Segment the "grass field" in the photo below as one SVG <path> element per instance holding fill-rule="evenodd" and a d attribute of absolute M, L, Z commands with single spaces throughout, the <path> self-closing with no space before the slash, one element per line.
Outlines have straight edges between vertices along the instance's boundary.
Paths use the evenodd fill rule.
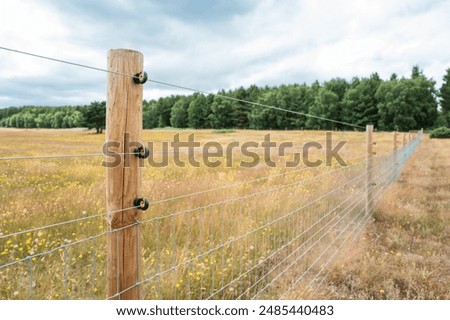
<path fill-rule="evenodd" d="M 258 280 L 278 262 L 267 258 L 273 255 L 274 250 L 294 235 L 293 225 L 301 225 L 313 220 L 319 210 L 330 209 L 336 199 L 321 203 L 298 216 L 275 223 L 268 223 L 304 201 L 314 199 L 363 169 L 365 150 L 364 132 L 334 132 L 333 141 L 348 141 L 340 154 L 347 163 L 354 166 L 329 176 L 327 171 L 339 169 L 335 160 L 330 167 L 307 168 L 302 164 L 295 168 L 286 168 L 285 164 L 293 155 L 271 155 L 277 166 L 272 168 L 262 164 L 247 169 L 238 164 L 249 160 L 236 150 L 230 167 L 223 165 L 213 168 L 202 165 L 198 168 L 174 166 L 172 158 L 166 168 L 156 168 L 146 165 L 142 172 L 142 192 L 153 204 L 143 217 L 149 221 L 143 226 L 143 252 L 142 277 L 149 280 L 143 286 L 145 297 L 160 299 L 249 298 L 263 286 L 270 284 L 267 279 Z M 2 160 L 0 170 L 0 238 L 0 265 L 20 261 L 0 271 L 0 299 L 85 299 L 106 297 L 106 238 L 107 222 L 104 215 L 88 218 L 105 212 L 105 180 L 101 157 L 82 158 Z M 105 136 L 82 130 L 30 130 L 0 129 L 0 157 L 22 156 L 88 154 L 100 154 Z M 186 140 L 189 134 L 194 133 L 199 142 L 215 141 L 224 146 L 231 142 L 262 142 L 267 131 L 228 131 L 224 132 L 183 130 L 179 132 L 182 140 Z M 318 131 L 270 131 L 273 142 L 292 141 L 298 148 L 310 141 L 324 142 L 326 133 Z M 176 130 L 153 130 L 144 132 L 143 141 L 156 141 L 156 152 L 161 151 L 159 142 L 173 140 Z M 376 152 L 381 154 L 392 149 L 392 135 L 388 133 L 376 133 Z M 263 298 L 275 298 L 285 289 L 281 278 L 264 293 Z M 7 235 L 82 217 L 87 219 L 62 226 L 36 230 L 13 236 Z M 323 159 L 324 155 L 322 150 L 311 153 L 311 160 Z M 283 188 L 304 179 L 311 179 L 307 185 Z M 381 281 L 376 290 L 388 292 L 389 286 Z M 189 193 L 198 193 L 194 196 L 163 201 Z M 378 212 L 377 221 L 391 221 Z M 334 270 L 329 279 L 334 279 L 340 274 Z M 262 156 L 262 149 L 254 150 Z M 380 298 L 386 295 L 366 296 Z M 202 158 L 199 151 L 195 158 Z M 253 291 L 246 289 L 251 285 Z M 70 245 L 79 241 L 79 245 Z"/>
<path fill-rule="evenodd" d="M 450 139 L 424 139 L 416 154 L 409 162 L 399 180 L 388 189 L 374 217 L 374 223 L 370 224 L 362 239 L 342 253 L 319 289 L 309 293 L 306 297 L 319 299 L 450 299 L 450 143 Z"/>

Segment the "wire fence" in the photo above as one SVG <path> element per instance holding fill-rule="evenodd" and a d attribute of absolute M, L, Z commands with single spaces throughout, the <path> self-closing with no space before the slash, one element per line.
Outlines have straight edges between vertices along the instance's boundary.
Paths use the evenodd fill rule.
<path fill-rule="evenodd" d="M 348 166 L 330 166 L 304 167 L 284 172 L 278 172 L 165 198 L 155 199 L 142 220 L 118 229 L 110 229 L 111 214 L 129 211 L 137 207 L 130 207 L 110 212 L 99 212 L 45 225 L 26 228 L 9 213 L 2 214 L 13 230 L 0 230 L 0 299 L 115 299 L 138 287 L 144 299 L 260 299 L 301 298 L 314 292 L 326 278 L 329 265 L 350 242 L 358 237 L 371 217 L 386 188 L 398 178 L 405 164 L 420 142 L 422 135 L 418 134 L 416 138 L 401 148 L 360 161 L 354 158 Z M 111 243 L 111 239 L 117 239 L 131 229 L 136 229 L 136 252 L 138 271 L 130 286 L 122 289 L 117 283 L 118 292 L 108 296 L 106 288 L 108 248 L 119 244 Z M 3 155 L 0 159 L 15 177 L 20 172 L 10 168 L 10 163 L 17 161 L 63 161 L 67 159 L 104 157 L 101 153 L 29 155 Z M 356 129 L 363 129 L 359 125 L 334 120 L 302 112 L 216 94 L 225 99 L 340 124 Z M 3 47 L 0 50 L 132 78 L 136 76 Z M 209 92 L 148 78 L 153 83 L 205 94 Z M 116 273 L 123 273 L 119 256 Z M 164 151 L 153 151 L 157 154 L 168 153 Z"/>
<path fill-rule="evenodd" d="M 367 161 L 355 161 L 349 166 L 322 166 L 311 168 L 300 168 L 287 172 L 272 174 L 231 184 L 153 201 L 151 208 L 142 220 L 121 229 L 109 230 L 105 228 L 110 211 L 29 229 L 0 234 L 0 253 L 20 243 L 25 244 L 23 256 L 5 254 L 0 261 L 1 297 L 10 299 L 57 298 L 66 299 L 115 299 L 138 286 L 144 299 L 258 299 L 301 298 L 317 289 L 326 277 L 327 267 L 346 245 L 357 238 L 372 215 L 386 188 L 398 178 L 404 165 L 420 142 L 421 134 L 416 139 L 396 150 L 373 156 L 371 168 L 367 169 Z M 129 228 L 137 228 L 141 240 L 137 248 L 142 255 L 139 276 L 132 285 L 111 296 L 106 295 L 106 262 L 107 240 L 110 233 L 120 233 Z M 99 233 L 82 232 L 87 224 L 99 225 Z M 54 266 L 50 279 L 47 270 L 48 264 Z M 220 193 L 223 197 L 209 197 L 210 193 Z M 370 193 L 371 197 L 369 204 L 366 197 Z M 126 211 L 136 207 L 131 207 L 118 211 Z M 368 186 L 368 174 L 372 180 Z"/>

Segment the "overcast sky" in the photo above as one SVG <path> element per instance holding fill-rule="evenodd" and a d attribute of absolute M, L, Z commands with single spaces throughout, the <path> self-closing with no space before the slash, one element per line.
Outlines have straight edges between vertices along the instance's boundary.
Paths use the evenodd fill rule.
<path fill-rule="evenodd" d="M 136 0 L 40 0 L 0 0 L 0 46 L 40 54 L 106 69 L 106 57 L 109 49 L 126 48 L 141 51 L 145 59 L 145 68 L 150 78 L 207 91 L 214 91 L 252 85 L 273 85 L 319 81 L 340 77 L 350 80 L 354 76 L 368 76 L 375 71 L 385 80 L 393 73 L 409 77 L 413 65 L 418 64 L 428 77 L 435 79 L 439 87 L 446 69 L 450 67 L 450 1 L 416 0 L 299 0 L 258 1 L 250 0 L 180 0 L 176 1 Z M 99 72 L 38 59 L 0 50 L 0 106 L 87 104 L 94 100 L 106 100 L 106 74 Z M 144 92 L 144 99 L 153 99 L 180 92 L 168 87 L 147 83 Z"/>

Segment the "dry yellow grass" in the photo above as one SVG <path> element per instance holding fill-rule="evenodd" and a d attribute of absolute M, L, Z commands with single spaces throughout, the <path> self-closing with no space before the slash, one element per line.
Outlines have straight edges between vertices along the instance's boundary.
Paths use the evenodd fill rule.
<path fill-rule="evenodd" d="M 450 299 L 450 144 L 450 140 L 424 139 L 414 157 L 410 160 L 398 182 L 391 186 L 384 195 L 382 202 L 374 217 L 375 221 L 368 228 L 363 238 L 339 256 L 330 273 L 319 289 L 304 298 L 323 299 Z"/>
<path fill-rule="evenodd" d="M 142 286 L 145 298 L 202 299 L 209 297 L 218 298 L 249 298 L 269 283 L 269 277 L 263 277 L 285 257 L 281 254 L 272 259 L 267 259 L 290 239 L 291 245 L 286 247 L 286 256 L 308 236 L 292 241 L 299 227 L 303 228 L 340 200 L 338 196 L 345 196 L 344 190 L 326 202 L 318 202 L 300 214 L 272 223 L 284 214 L 321 195 L 361 171 L 363 166 L 359 165 L 319 179 L 310 178 L 339 168 L 335 162 L 332 167 L 293 171 L 288 175 L 241 184 L 240 182 L 292 171 L 284 167 L 286 158 L 274 156 L 277 165 L 274 169 L 261 164 L 253 168 L 239 168 L 238 163 L 245 158 L 237 151 L 232 167 L 209 168 L 203 165 L 198 168 L 173 166 L 173 160 L 166 168 L 151 168 L 147 163 L 143 173 L 143 194 L 149 198 L 152 205 L 144 215 L 146 222 L 142 225 L 143 253 L 142 279 L 148 279 Z M 103 216 L 75 223 L 0 239 L 0 265 L 11 262 L 25 260 L 10 267 L 0 269 L 0 299 L 73 299 L 106 298 L 106 290 L 106 222 Z M 104 213 L 104 170 L 100 158 L 93 158 L 1 161 L 0 171 L 0 236 L 73 219 Z M 29 155 L 82 154 L 101 153 L 104 136 L 78 130 L 28 130 L 0 129 L 0 156 Z M 180 134 L 183 141 L 193 132 L 202 143 L 214 140 L 224 145 L 233 141 L 251 141 L 262 142 L 266 131 L 242 131 L 219 133 L 208 131 L 181 130 Z M 336 132 L 333 137 L 334 141 L 349 140 L 341 155 L 350 165 L 362 161 L 365 155 L 364 133 L 352 132 Z M 325 134 L 319 131 L 276 131 L 271 133 L 273 142 L 291 141 L 299 147 L 309 141 L 324 142 Z M 172 141 L 176 130 L 153 130 L 144 132 L 143 141 Z M 390 150 L 393 136 L 379 132 L 376 136 L 378 154 Z M 233 187 L 157 204 L 158 201 L 185 194 L 227 186 Z M 286 279 L 280 278 L 261 298 L 276 298 Z M 307 185 L 284 186 L 310 179 Z M 63 246 L 85 239 L 82 244 L 68 247 Z M 299 267 L 304 268 L 310 260 L 305 259 Z M 321 158 L 324 154 L 318 151 L 313 157 Z M 51 253 L 40 256 L 35 255 L 54 249 Z"/>

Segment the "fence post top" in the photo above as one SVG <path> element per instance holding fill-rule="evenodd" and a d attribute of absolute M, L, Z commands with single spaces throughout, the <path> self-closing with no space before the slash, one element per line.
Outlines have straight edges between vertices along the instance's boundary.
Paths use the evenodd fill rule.
<path fill-rule="evenodd" d="M 135 53 L 142 54 L 142 53 L 136 50 L 130 49 L 126 49 L 121 48 L 117 49 L 110 49 L 108 52 L 108 54 L 115 52 L 114 53 L 118 52 L 129 53 Z"/>

